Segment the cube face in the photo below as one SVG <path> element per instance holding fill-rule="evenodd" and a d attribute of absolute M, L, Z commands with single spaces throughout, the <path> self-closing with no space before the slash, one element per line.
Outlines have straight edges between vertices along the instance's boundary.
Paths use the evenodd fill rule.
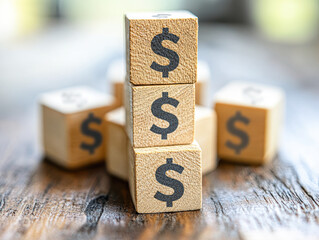
<path fill-rule="evenodd" d="M 126 93 L 128 94 L 126 102 L 127 132 L 133 146 L 136 147 L 142 147 L 163 146 L 174 145 L 191 144 L 194 139 L 194 109 L 195 105 L 194 100 L 195 95 L 194 90 L 194 84 L 184 84 L 149 86 L 137 86 L 127 83 L 127 89 Z"/>
<path fill-rule="evenodd" d="M 121 107 L 110 112 L 105 115 L 106 122 L 107 128 L 106 132 L 107 136 L 106 147 L 107 148 L 106 155 L 106 163 L 108 172 L 115 176 L 120 178 L 124 180 L 128 180 L 128 162 L 127 147 L 127 143 L 128 139 L 125 130 L 125 111 L 123 107 Z"/>
<path fill-rule="evenodd" d="M 139 148 L 132 148 L 129 143 L 130 152 L 129 157 L 130 166 L 129 181 L 130 189 L 135 207 L 137 212 L 142 213 L 169 212 L 201 209 L 202 195 L 201 151 L 199 145 L 195 143 L 190 145 L 186 145 L 165 147 Z"/>
<path fill-rule="evenodd" d="M 277 150 L 279 132 L 282 123 L 283 115 L 284 95 L 280 89 L 257 84 L 235 82 L 230 84 L 218 92 L 215 96 L 215 108 L 218 119 L 218 156 L 223 159 L 226 159 L 242 163 L 259 164 L 272 160 Z"/>
<path fill-rule="evenodd" d="M 251 108 L 247 107 L 217 103 L 215 106 L 218 118 L 218 154 L 221 159 L 230 159 L 234 161 L 253 163 L 260 163 L 263 161 L 266 151 L 265 147 L 266 127 L 266 123 L 267 111 L 264 109 Z"/>
<path fill-rule="evenodd" d="M 77 113 L 67 115 L 68 137 L 68 166 L 73 167 L 83 166 L 87 164 L 93 164 L 99 162 L 104 159 L 105 155 L 105 133 L 104 135 L 105 124 L 103 120 L 104 114 L 111 109 L 108 107 L 101 107 Z"/>
<path fill-rule="evenodd" d="M 186 11 L 178 11 L 174 12 L 152 13 L 141 13 L 127 14 L 126 17 L 127 73 L 129 80 L 132 84 L 139 85 L 164 84 L 183 83 L 195 83 L 197 78 L 197 52 L 198 30 L 198 20 L 196 16 Z"/>
<path fill-rule="evenodd" d="M 123 59 L 112 61 L 108 68 L 107 77 L 106 76 L 107 79 L 111 84 L 113 96 L 115 97 L 116 105 L 118 107 L 123 106 L 124 89 L 125 73 L 126 75 L 125 67 L 125 63 Z"/>
<path fill-rule="evenodd" d="M 207 63 L 203 61 L 198 61 L 198 76 L 197 81 L 195 85 L 195 102 L 197 105 L 201 105 L 206 106 L 207 104 L 207 100 L 209 87 L 210 75 L 210 71 L 209 67 Z"/>
<path fill-rule="evenodd" d="M 113 108 L 114 100 L 113 98 L 100 93 L 92 89 L 84 87 L 76 87 L 43 94 L 41 101 L 43 128 L 43 144 L 45 153 L 53 161 L 67 168 L 77 168 L 96 163 L 102 160 L 105 156 L 105 134 L 104 132 L 105 124 L 103 120 L 104 115 Z"/>
<path fill-rule="evenodd" d="M 216 168 L 217 164 L 217 124 L 216 115 L 215 111 L 209 108 L 200 106 L 195 106 L 195 139 L 198 143 L 202 151 L 202 173 L 205 174 L 210 172 Z"/>

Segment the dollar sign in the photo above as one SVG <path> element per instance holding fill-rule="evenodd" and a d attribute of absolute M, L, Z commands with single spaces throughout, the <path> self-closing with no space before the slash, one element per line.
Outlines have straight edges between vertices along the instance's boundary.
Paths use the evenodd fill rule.
<path fill-rule="evenodd" d="M 89 126 L 91 123 L 95 123 L 99 125 L 101 124 L 101 119 L 96 117 L 95 117 L 93 113 L 89 113 L 88 118 L 85 119 L 82 123 L 81 128 L 81 132 L 85 135 L 90 136 L 95 139 L 93 144 L 81 143 L 81 146 L 80 144 L 81 149 L 89 151 L 90 154 L 94 154 L 95 149 L 101 145 L 102 141 L 102 136 L 100 132 L 90 129 Z"/>
<path fill-rule="evenodd" d="M 243 94 L 248 97 L 251 101 L 251 104 L 255 105 L 258 102 L 263 100 L 262 96 L 260 96 L 262 92 L 263 91 L 257 88 L 252 87 L 248 87 L 244 89 L 243 90 Z"/>
<path fill-rule="evenodd" d="M 178 54 L 174 51 L 166 48 L 162 46 L 162 41 L 165 40 L 169 40 L 175 43 L 179 42 L 179 37 L 171 33 L 169 33 L 169 28 L 162 28 L 162 33 L 157 35 L 152 39 L 151 43 L 151 47 L 154 53 L 155 53 L 161 56 L 168 58 L 170 61 L 169 65 L 163 66 L 153 61 L 150 67 L 154 70 L 161 72 L 162 72 L 162 77 L 164 78 L 168 78 L 168 72 L 174 70 L 179 64 L 179 58 Z"/>
<path fill-rule="evenodd" d="M 152 103 L 151 110 L 154 116 L 169 122 L 169 127 L 165 128 L 161 128 L 153 124 L 151 128 L 150 129 L 151 131 L 157 134 L 161 134 L 161 138 L 162 140 L 166 140 L 167 138 L 167 134 L 173 132 L 177 129 L 178 125 L 178 120 L 176 116 L 170 113 L 163 111 L 161 108 L 163 104 L 169 104 L 175 107 L 176 108 L 180 102 L 175 99 L 171 98 L 168 97 L 168 92 L 162 92 L 162 97 L 156 100 Z"/>
<path fill-rule="evenodd" d="M 160 193 L 162 192 L 157 191 L 154 197 L 158 200 L 165 202 L 167 207 L 172 207 L 173 205 L 173 201 L 175 201 L 179 199 L 183 196 L 184 192 L 184 188 L 183 184 L 179 181 L 166 176 L 166 171 L 173 170 L 179 173 L 180 175 L 183 171 L 185 169 L 181 166 L 177 164 L 172 163 L 173 159 L 172 158 L 168 158 L 165 160 L 167 160 L 166 164 L 164 164 L 157 168 L 155 175 L 157 181 L 163 185 L 170 187 L 174 189 L 174 193 L 171 195 L 167 195 Z"/>
<path fill-rule="evenodd" d="M 162 13 L 164 14 L 160 14 L 152 15 L 152 17 L 157 18 L 166 18 L 172 15 L 170 14 Z"/>
<path fill-rule="evenodd" d="M 238 121 L 242 122 L 246 125 L 248 125 L 250 122 L 251 121 L 247 118 L 241 115 L 240 111 L 237 111 L 235 115 L 228 120 L 227 125 L 227 130 L 231 133 L 237 136 L 241 139 L 241 143 L 239 144 L 235 144 L 228 140 L 226 143 L 226 146 L 230 148 L 234 149 L 236 154 L 240 154 L 240 151 L 246 147 L 248 145 L 249 141 L 249 137 L 245 132 L 240 130 L 235 127 L 235 123 Z"/>

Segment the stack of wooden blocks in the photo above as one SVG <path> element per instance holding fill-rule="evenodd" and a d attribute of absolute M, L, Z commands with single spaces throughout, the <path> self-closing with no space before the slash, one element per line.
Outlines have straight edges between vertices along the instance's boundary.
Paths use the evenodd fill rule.
<path fill-rule="evenodd" d="M 201 148 L 194 140 L 195 92 L 195 83 L 197 79 L 197 58 L 198 18 L 189 12 L 179 11 L 163 15 L 151 13 L 139 13 L 127 14 L 125 19 L 126 31 L 126 41 L 127 77 L 125 87 L 126 128 L 129 139 L 128 149 L 129 159 L 129 183 L 131 195 L 137 212 L 143 213 L 180 211 L 200 209 L 202 192 Z"/>
<path fill-rule="evenodd" d="M 68 169 L 76 169 L 100 162 L 105 161 L 109 173 L 128 182 L 136 212 L 145 213 L 182 211 L 200 209 L 202 204 L 202 175 L 215 169 L 217 164 L 216 157 L 233 162 L 249 164 L 265 164 L 274 159 L 278 149 L 279 132 L 283 121 L 284 103 L 284 94 L 280 89 L 259 84 L 240 82 L 232 82 L 217 92 L 214 97 L 214 108 L 209 108 L 195 104 L 206 105 L 205 97 L 210 76 L 208 65 L 197 61 L 198 19 L 191 13 L 184 11 L 175 12 L 127 14 L 125 19 L 126 31 L 126 74 L 122 65 L 112 66 L 109 78 L 113 85 L 113 97 L 87 87 L 76 87 L 43 94 L 40 101 L 42 121 L 43 148 L 47 157 L 54 162 Z"/>

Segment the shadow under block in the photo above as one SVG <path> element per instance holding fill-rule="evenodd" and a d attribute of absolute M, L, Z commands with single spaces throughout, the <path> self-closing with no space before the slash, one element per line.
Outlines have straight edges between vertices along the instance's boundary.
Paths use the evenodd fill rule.
<path fill-rule="evenodd" d="M 140 148 L 134 148 L 128 142 L 129 164 L 129 186 L 133 202 L 138 213 L 174 212 L 179 211 L 196 210 L 201 208 L 202 204 L 202 183 L 201 160 L 201 150 L 198 144 L 195 142 L 189 145 L 185 145 L 162 147 Z"/>
<path fill-rule="evenodd" d="M 135 85 L 150 85 L 182 83 L 195 83 L 197 78 L 198 18 L 187 11 L 172 11 L 170 12 L 136 13 L 126 14 L 125 22 L 126 34 L 126 50 L 127 72 L 128 80 Z"/>
<path fill-rule="evenodd" d="M 105 144 L 104 123 L 103 118 L 106 113 L 113 109 L 114 100 L 113 97 L 103 94 L 87 87 L 75 87 L 43 94 L 40 100 L 42 115 L 42 137 L 45 154 L 53 161 L 62 166 L 70 169 L 82 167 L 91 164 L 102 161 L 105 157 Z"/>
<path fill-rule="evenodd" d="M 181 145 L 191 144 L 194 139 L 194 120 L 195 98 L 195 91 L 194 84 L 155 85 L 145 86 L 134 86 L 126 81 L 125 87 L 126 101 L 125 99 L 126 117 L 126 130 L 131 143 L 135 147 L 149 147 L 158 146 Z"/>
<path fill-rule="evenodd" d="M 217 154 L 217 127 L 216 116 L 215 111 L 210 108 L 199 106 L 195 106 L 195 139 L 198 143 L 202 151 L 202 173 L 204 174 L 208 173 L 212 171 L 216 168 L 217 164 L 217 158 L 216 160 Z"/>
<path fill-rule="evenodd" d="M 274 157 L 277 151 L 278 145 L 279 135 L 283 120 L 284 108 L 284 94 L 280 89 L 263 85 L 239 82 L 235 82 L 229 84 L 215 95 L 215 108 L 217 116 L 218 128 L 218 156 L 221 158 L 241 163 L 256 164 L 262 164 L 271 161 Z"/>
<path fill-rule="evenodd" d="M 128 180 L 128 166 L 127 143 L 127 135 L 125 129 L 125 111 L 123 106 L 110 112 L 106 114 L 105 118 L 107 130 L 106 128 L 107 139 L 106 144 L 107 144 L 106 149 L 107 147 L 106 156 L 106 161 L 107 169 L 109 173 L 124 180 Z"/>
<path fill-rule="evenodd" d="M 200 105 L 206 106 L 208 102 L 207 99 L 208 95 L 207 93 L 209 90 L 210 72 L 209 67 L 207 63 L 203 61 L 198 61 L 198 76 L 197 81 L 195 85 L 195 104 Z"/>

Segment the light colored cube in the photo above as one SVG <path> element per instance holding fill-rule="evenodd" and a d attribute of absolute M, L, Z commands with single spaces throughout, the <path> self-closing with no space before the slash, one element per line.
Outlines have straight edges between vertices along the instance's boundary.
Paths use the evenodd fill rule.
<path fill-rule="evenodd" d="M 150 147 L 157 146 L 180 145 L 191 144 L 194 139 L 194 121 L 195 93 L 194 84 L 155 85 L 145 86 L 135 86 L 127 82 L 125 85 L 126 88 L 125 93 L 127 94 L 125 106 L 126 110 L 126 123 L 127 133 L 131 142 L 134 147 Z"/>
<path fill-rule="evenodd" d="M 115 176 L 120 178 L 124 180 L 128 180 L 128 165 L 127 144 L 128 138 L 125 129 L 125 110 L 123 106 L 114 110 L 106 114 L 105 118 L 107 127 L 106 130 L 107 137 L 106 145 L 107 143 L 106 150 L 107 148 L 106 155 L 106 163 L 108 172 Z"/>
<path fill-rule="evenodd" d="M 113 96 L 115 97 L 116 105 L 118 107 L 123 106 L 124 92 L 124 85 L 126 69 L 125 68 L 125 61 L 122 59 L 118 59 L 120 60 L 116 60 L 109 65 L 106 78 L 110 82 Z"/>
<path fill-rule="evenodd" d="M 219 91 L 215 96 L 215 108 L 217 116 L 218 128 L 218 156 L 223 159 L 226 159 L 241 163 L 256 164 L 262 164 L 271 161 L 277 152 L 279 135 L 280 129 L 282 125 L 284 108 L 284 93 L 278 88 L 258 84 L 239 82 L 234 82 Z"/>
<path fill-rule="evenodd" d="M 201 161 L 201 150 L 198 144 L 194 143 L 190 145 L 186 145 L 162 147 L 140 148 L 134 148 L 128 142 L 129 162 L 129 185 L 132 198 L 136 211 L 140 213 L 170 212 L 192 210 L 200 209 L 202 204 L 202 184 Z"/>
<path fill-rule="evenodd" d="M 189 12 L 185 11 L 173 11 L 169 12 L 133 13 L 126 14 L 125 24 L 126 28 L 126 47 L 127 69 L 128 80 L 135 85 L 140 85 L 186 83 L 195 83 L 197 78 L 197 59 L 198 25 L 198 18 Z"/>
<path fill-rule="evenodd" d="M 53 161 L 60 165 L 70 169 L 81 167 L 103 161 L 105 157 L 105 144 L 104 123 L 103 118 L 106 113 L 113 109 L 114 98 L 106 95 L 87 87 L 75 87 L 43 94 L 40 100 L 40 104 L 42 112 L 42 128 L 43 147 L 46 155 Z"/>
<path fill-rule="evenodd" d="M 198 143 L 202 150 L 202 173 L 205 174 L 210 172 L 216 168 L 217 164 L 217 158 L 216 160 L 217 154 L 216 150 L 217 148 L 217 127 L 216 116 L 215 111 L 210 108 L 199 106 L 195 106 L 195 139 Z"/>
<path fill-rule="evenodd" d="M 202 61 L 198 61 L 198 77 L 197 81 L 195 85 L 195 103 L 198 105 L 206 106 L 208 102 L 207 98 L 208 96 L 207 92 L 209 91 L 210 73 L 209 64 L 208 66 L 207 62 Z"/>

